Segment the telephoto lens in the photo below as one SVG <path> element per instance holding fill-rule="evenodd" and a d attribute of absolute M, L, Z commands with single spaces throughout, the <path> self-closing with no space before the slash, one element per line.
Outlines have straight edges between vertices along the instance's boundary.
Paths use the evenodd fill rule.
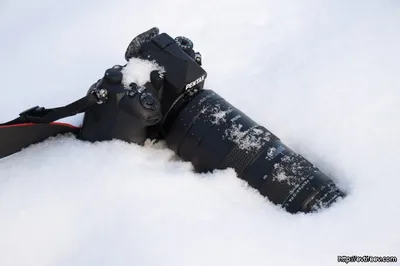
<path fill-rule="evenodd" d="M 276 205 L 280 205 L 290 213 L 305 212 L 312 212 L 329 206 L 344 195 L 330 179 L 307 160 L 284 145 L 278 137 L 237 109 L 212 90 L 207 90 L 203 88 L 207 73 L 201 66 L 201 59 L 200 54 L 193 51 L 193 43 L 188 38 L 182 37 L 173 38 L 166 33 L 158 34 L 158 29 L 153 28 L 133 39 L 126 52 L 126 60 L 136 57 L 155 61 L 164 68 L 161 103 L 163 118 L 160 127 L 155 127 L 154 131 L 159 132 L 166 141 L 168 147 L 174 151 L 183 160 L 190 161 L 197 172 L 206 172 L 220 169 L 233 168 L 239 177 L 245 181 Z"/>
<path fill-rule="evenodd" d="M 190 99 L 181 99 L 176 102 L 177 108 L 168 114 L 163 125 L 166 133 L 166 140 L 168 147 L 175 151 L 178 156 L 194 165 L 195 170 L 199 172 L 207 172 L 216 169 L 234 168 L 238 176 L 275 204 L 281 206 L 291 213 L 302 212 L 313 212 L 319 209 L 328 207 L 339 198 L 344 197 L 344 195 L 329 178 L 303 157 L 295 153 L 287 147 L 273 134 L 264 127 L 259 125 L 212 90 L 201 90 Z"/>

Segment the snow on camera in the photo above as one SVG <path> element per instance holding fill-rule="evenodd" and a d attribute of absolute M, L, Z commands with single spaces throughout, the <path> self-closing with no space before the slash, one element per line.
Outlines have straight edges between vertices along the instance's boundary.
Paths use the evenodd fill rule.
<path fill-rule="evenodd" d="M 234 124 L 230 128 L 225 129 L 225 135 L 228 139 L 237 144 L 240 149 L 250 151 L 257 150 L 261 148 L 266 142 L 270 141 L 270 133 L 262 129 L 258 126 L 254 126 L 244 131 L 242 124 Z"/>
<path fill-rule="evenodd" d="M 204 114 L 213 125 L 218 126 L 222 124 L 226 127 L 222 136 L 223 139 L 226 139 L 235 143 L 239 149 L 247 151 L 254 151 L 260 149 L 266 142 L 270 141 L 271 134 L 260 126 L 256 125 L 247 129 L 244 128 L 243 125 L 236 121 L 236 119 L 242 117 L 239 115 L 231 119 L 227 116 L 236 110 L 233 107 L 224 105 L 224 104 L 217 103 L 217 104 L 208 105 L 204 106 L 200 113 Z M 199 101 L 199 103 L 203 103 L 208 98 L 212 96 L 210 94 Z"/>
<path fill-rule="evenodd" d="M 145 60 L 136 58 L 131 58 L 127 64 L 122 70 L 123 78 L 122 82 L 125 88 L 129 88 L 130 83 L 135 83 L 139 86 L 143 86 L 148 82 L 150 82 L 150 73 L 155 70 L 162 72 L 165 72 L 165 69 L 154 61 Z"/>

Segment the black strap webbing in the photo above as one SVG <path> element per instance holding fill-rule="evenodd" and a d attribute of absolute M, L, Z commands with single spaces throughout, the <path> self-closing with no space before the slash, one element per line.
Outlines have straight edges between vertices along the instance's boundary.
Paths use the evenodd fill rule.
<path fill-rule="evenodd" d="M 28 123 L 43 124 L 47 124 L 58 120 L 66 117 L 73 116 L 79 113 L 85 112 L 87 109 L 96 104 L 99 103 L 99 98 L 96 97 L 96 95 L 91 93 L 84 97 L 68 105 L 61 107 L 46 109 L 42 107 L 37 106 L 29 109 L 19 114 L 19 117 L 13 120 L 6 123 L 0 124 L 0 126 L 4 126 Z"/>

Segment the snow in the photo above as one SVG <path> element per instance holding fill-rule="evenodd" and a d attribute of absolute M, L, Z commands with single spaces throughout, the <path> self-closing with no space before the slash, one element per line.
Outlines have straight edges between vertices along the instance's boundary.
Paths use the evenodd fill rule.
<path fill-rule="evenodd" d="M 132 58 L 122 70 L 123 76 L 123 84 L 127 89 L 131 83 L 135 83 L 139 86 L 144 86 L 148 82 L 150 82 L 150 73 L 155 70 L 162 72 L 166 72 L 164 68 L 160 66 L 155 62 L 136 58 Z"/>
<path fill-rule="evenodd" d="M 83 123 L 84 113 L 80 113 L 82 114 L 77 114 L 77 115 L 64 118 L 57 121 L 55 122 L 64 123 L 70 124 L 74 126 L 81 127 Z"/>
<path fill-rule="evenodd" d="M 307 158 L 332 177 L 349 195 L 330 208 L 312 215 L 291 215 L 271 204 L 237 178 L 231 169 L 210 174 L 194 174 L 190 164 L 178 160 L 171 151 L 159 144 L 142 147 L 117 141 L 98 143 L 86 143 L 67 136 L 56 137 L 0 161 L 0 265 L 24 266 L 37 265 L 53 266 L 76 265 L 116 266 L 123 265 L 219 265 L 337 265 L 337 255 L 383 255 L 400 256 L 400 206 L 399 191 L 400 155 L 400 92 L 400 57 L 398 51 L 400 44 L 400 4 L 396 1 L 272 1 L 268 0 L 230 1 L 103 1 L 34 1 L 19 0 L 0 2 L 0 77 L 2 81 L 0 105 L 1 120 L 10 120 L 21 111 L 36 105 L 51 107 L 66 104 L 83 96 L 91 85 L 111 66 L 125 63 L 123 59 L 126 47 L 135 35 L 154 26 L 175 36 L 183 35 L 193 39 L 196 49 L 202 53 L 204 66 L 208 73 L 206 85 L 282 139 L 284 143 Z"/>
<path fill-rule="evenodd" d="M 200 112 L 210 117 L 211 121 L 212 124 L 217 125 L 221 124 L 226 123 L 226 115 L 232 112 L 234 108 L 230 108 L 226 109 L 222 108 L 220 104 L 213 104 L 211 108 L 207 109 L 209 108 L 204 107 L 204 109 Z M 201 105 L 202 101 L 203 103 L 202 99 L 199 101 Z"/>
<path fill-rule="evenodd" d="M 223 136 L 232 141 L 241 149 L 247 151 L 252 151 L 260 149 L 264 144 L 270 140 L 270 133 L 254 126 L 246 130 L 243 130 L 243 124 L 233 124 L 232 126 L 226 129 Z"/>

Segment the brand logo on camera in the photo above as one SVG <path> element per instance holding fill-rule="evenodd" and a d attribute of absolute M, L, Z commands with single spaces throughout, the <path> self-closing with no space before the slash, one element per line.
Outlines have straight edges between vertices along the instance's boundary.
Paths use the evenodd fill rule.
<path fill-rule="evenodd" d="M 189 89 L 190 89 L 197 85 L 205 80 L 206 75 L 204 75 L 194 81 L 187 84 L 185 88 L 186 90 Z"/>

